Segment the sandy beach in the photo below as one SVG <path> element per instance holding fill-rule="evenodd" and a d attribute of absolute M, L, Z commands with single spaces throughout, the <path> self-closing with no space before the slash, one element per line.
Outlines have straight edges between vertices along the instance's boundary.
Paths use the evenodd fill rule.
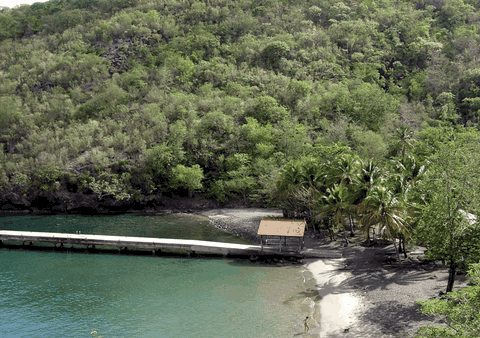
<path fill-rule="evenodd" d="M 413 337 L 419 327 L 439 323 L 433 318 L 420 313 L 416 300 L 433 298 L 446 289 L 448 270 L 439 263 L 425 260 L 423 256 L 424 248 L 414 247 L 409 249 L 408 258 L 398 263 L 391 260 L 394 255 L 393 244 L 380 241 L 375 245 L 368 247 L 362 246 L 363 238 L 360 234 L 350 239 L 351 243 L 345 247 L 340 235 L 336 241 L 318 238 L 308 231 L 304 242 L 307 248 L 316 248 L 338 250 L 342 252 L 342 259 L 306 259 L 302 262 L 315 279 L 318 293 L 321 298 L 319 309 L 320 315 L 319 322 L 310 322 L 311 330 L 305 337 Z M 199 213 L 208 216 L 216 227 L 258 243 L 256 233 L 261 217 L 283 217 L 280 209 L 237 208 L 233 209 L 214 209 Z M 466 286 L 465 275 L 457 275 L 455 289 Z"/>

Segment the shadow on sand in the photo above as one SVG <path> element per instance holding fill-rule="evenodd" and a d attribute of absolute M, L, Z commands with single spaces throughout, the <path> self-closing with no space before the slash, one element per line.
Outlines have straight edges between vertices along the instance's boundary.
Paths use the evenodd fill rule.
<path fill-rule="evenodd" d="M 421 326 L 439 323 L 434 317 L 424 315 L 419 311 L 420 307 L 416 302 L 417 299 L 428 299 L 437 296 L 439 291 L 446 287 L 448 274 L 445 267 L 437 262 L 426 260 L 420 254 L 412 255 L 407 259 L 397 262 L 394 247 L 390 242 L 373 247 L 366 247 L 359 245 L 343 248 L 343 260 L 322 260 L 325 264 L 325 269 L 322 274 L 325 279 L 325 284 L 316 284 L 317 290 L 307 290 L 302 292 L 302 296 L 314 298 L 316 292 L 323 297 L 327 295 L 353 294 L 359 301 L 359 306 L 354 310 L 356 319 L 348 329 L 348 336 L 355 337 L 410 337 Z M 323 332 L 321 337 L 344 337 L 344 332 Z M 456 285 L 460 285 L 466 280 L 464 275 L 456 277 Z M 320 307 L 327 307 L 327 312 L 330 304 L 320 303 Z"/>

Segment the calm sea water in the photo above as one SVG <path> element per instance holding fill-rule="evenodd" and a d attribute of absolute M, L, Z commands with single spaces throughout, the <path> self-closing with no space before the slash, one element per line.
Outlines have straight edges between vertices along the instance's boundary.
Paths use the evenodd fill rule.
<path fill-rule="evenodd" d="M 275 267 L 228 259 L 113 255 L 109 254 L 87 254 L 47 251 L 8 250 L 0 248 L 0 336 L 5 337 L 243 337 L 292 337 L 302 332 L 302 319 L 314 311 L 314 282 L 301 267 L 293 266 Z M 98 234 L 200 239 L 241 243 L 245 241 L 212 228 L 205 217 L 189 215 L 145 216 L 121 215 L 104 217 L 58 216 L 21 216 L 0 218 L 0 229 L 59 232 L 77 232 Z"/>

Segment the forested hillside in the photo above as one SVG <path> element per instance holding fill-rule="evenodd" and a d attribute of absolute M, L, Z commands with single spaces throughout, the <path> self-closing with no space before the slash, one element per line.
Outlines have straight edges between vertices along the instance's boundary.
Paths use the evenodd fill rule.
<path fill-rule="evenodd" d="M 99 205 L 107 207 L 133 205 L 140 207 L 160 206 L 171 196 L 201 196 L 216 202 L 236 201 L 289 208 L 293 214 L 300 202 L 298 192 L 285 198 L 288 185 L 281 178 L 298 166 L 305 177 L 305 163 L 323 165 L 346 160 L 358 164 L 359 174 L 372 160 L 382 172 L 392 172 L 409 162 L 411 171 L 419 168 L 444 143 L 460 133 L 476 136 L 480 109 L 479 2 L 471 0 L 384 0 L 346 1 L 328 0 L 55 0 L 0 10 L 0 204 L 4 210 L 13 208 L 50 209 L 58 212 Z M 322 194 L 346 186 L 338 171 L 323 183 Z M 367 195 L 367 185 L 356 191 L 357 202 Z"/>

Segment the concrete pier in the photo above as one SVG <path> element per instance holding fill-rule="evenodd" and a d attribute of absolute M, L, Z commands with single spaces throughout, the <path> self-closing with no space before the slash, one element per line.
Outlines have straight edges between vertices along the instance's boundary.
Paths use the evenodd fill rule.
<path fill-rule="evenodd" d="M 161 249 L 180 249 L 189 252 L 203 252 L 224 255 L 242 255 L 240 256 L 263 255 L 300 256 L 323 258 L 339 258 L 338 253 L 318 250 L 313 251 L 291 252 L 285 251 L 280 253 L 274 247 L 270 248 L 263 248 L 257 245 L 240 244 L 184 239 L 154 238 L 143 237 L 113 236 L 86 234 L 75 234 L 59 233 L 16 231 L 0 230 L 0 241 L 5 241 L 41 243 L 49 243 L 62 246 L 68 245 L 97 246 L 111 246 L 119 248 L 124 248 L 147 249 L 154 251 L 161 251 Z"/>

